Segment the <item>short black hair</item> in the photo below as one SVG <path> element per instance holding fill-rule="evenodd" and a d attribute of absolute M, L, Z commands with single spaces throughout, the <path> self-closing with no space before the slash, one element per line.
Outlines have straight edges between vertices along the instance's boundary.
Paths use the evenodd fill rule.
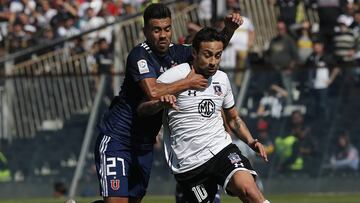
<path fill-rule="evenodd" d="M 171 12 L 170 10 L 165 4 L 161 3 L 152 3 L 154 4 L 150 4 L 145 10 L 143 15 L 144 23 L 145 27 L 151 19 L 160 19 L 167 18 L 167 17 L 171 18 Z"/>
<path fill-rule="evenodd" d="M 202 29 L 197 33 L 196 34 L 193 40 L 192 47 L 197 51 L 199 51 L 201 42 L 205 42 L 220 41 L 225 45 L 225 38 L 215 29 L 210 27 L 206 27 Z"/>

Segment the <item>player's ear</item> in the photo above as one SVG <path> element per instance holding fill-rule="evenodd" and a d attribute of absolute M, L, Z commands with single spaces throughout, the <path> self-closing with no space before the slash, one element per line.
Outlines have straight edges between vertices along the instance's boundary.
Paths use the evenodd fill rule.
<path fill-rule="evenodd" d="M 192 55 L 193 59 L 195 59 L 197 54 L 197 52 L 193 47 L 192 51 Z"/>
<path fill-rule="evenodd" d="M 142 29 L 143 33 L 146 39 L 147 37 L 148 39 L 148 35 L 149 29 L 148 25 L 144 25 Z"/>

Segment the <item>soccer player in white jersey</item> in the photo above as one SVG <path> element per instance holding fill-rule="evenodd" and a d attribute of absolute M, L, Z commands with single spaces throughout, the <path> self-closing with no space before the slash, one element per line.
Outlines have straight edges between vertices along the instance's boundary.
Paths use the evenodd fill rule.
<path fill-rule="evenodd" d="M 225 118 L 232 131 L 262 157 L 267 161 L 267 156 L 263 145 L 252 137 L 244 122 L 240 118 L 234 105 L 234 100 L 229 79 L 225 73 L 218 70 L 221 56 L 224 46 L 224 41 L 221 35 L 213 28 L 204 28 L 196 34 L 193 43 L 193 68 L 185 64 L 173 68 L 159 77 L 158 82 L 166 83 L 185 78 L 190 71 L 194 71 L 203 75 L 208 79 L 208 87 L 204 90 L 187 90 L 177 95 L 167 95 L 162 97 L 157 101 L 143 102 L 138 109 L 138 113 L 145 115 L 154 113 L 166 107 L 163 120 L 164 130 L 165 155 L 170 167 L 174 174 L 176 179 L 183 189 L 187 202 L 212 202 L 217 191 L 217 184 L 222 185 L 227 194 L 238 197 L 245 203 L 268 203 L 256 185 L 255 180 L 256 173 L 253 169 L 247 158 L 243 156 L 238 148 L 232 143 L 230 135 L 225 131 L 220 110 L 224 110 Z"/>

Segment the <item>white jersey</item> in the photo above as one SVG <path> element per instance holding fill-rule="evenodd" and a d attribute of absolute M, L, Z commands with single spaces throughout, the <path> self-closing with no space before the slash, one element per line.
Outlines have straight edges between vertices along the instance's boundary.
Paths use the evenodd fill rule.
<path fill-rule="evenodd" d="M 165 111 L 163 119 L 164 129 L 164 144 L 166 160 L 174 173 L 182 173 L 191 170 L 200 166 L 206 162 L 228 145 L 232 143 L 231 137 L 224 129 L 221 108 L 230 108 L 234 106 L 234 100 L 229 80 L 226 74 L 221 71 L 217 71 L 216 74 L 209 78 L 209 85 L 204 91 L 191 90 L 187 90 L 177 95 L 177 104 L 179 111 L 172 109 Z M 173 67 L 164 73 L 158 78 L 158 82 L 168 83 L 181 79 L 185 78 L 190 71 L 189 65 L 182 64 L 177 67 Z M 170 77 L 174 80 L 169 80 Z"/>

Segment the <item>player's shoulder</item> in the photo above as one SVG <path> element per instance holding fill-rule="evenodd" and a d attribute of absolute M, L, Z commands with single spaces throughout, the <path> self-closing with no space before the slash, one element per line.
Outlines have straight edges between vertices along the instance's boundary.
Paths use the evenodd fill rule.
<path fill-rule="evenodd" d="M 217 78 L 222 79 L 227 79 L 228 78 L 227 74 L 223 71 L 222 70 L 218 70 L 214 76 Z"/>
<path fill-rule="evenodd" d="M 152 52 L 152 51 L 149 46 L 146 42 L 143 42 L 139 44 L 133 48 L 130 52 L 128 56 L 128 58 L 132 58 L 145 57 L 149 57 Z"/>

